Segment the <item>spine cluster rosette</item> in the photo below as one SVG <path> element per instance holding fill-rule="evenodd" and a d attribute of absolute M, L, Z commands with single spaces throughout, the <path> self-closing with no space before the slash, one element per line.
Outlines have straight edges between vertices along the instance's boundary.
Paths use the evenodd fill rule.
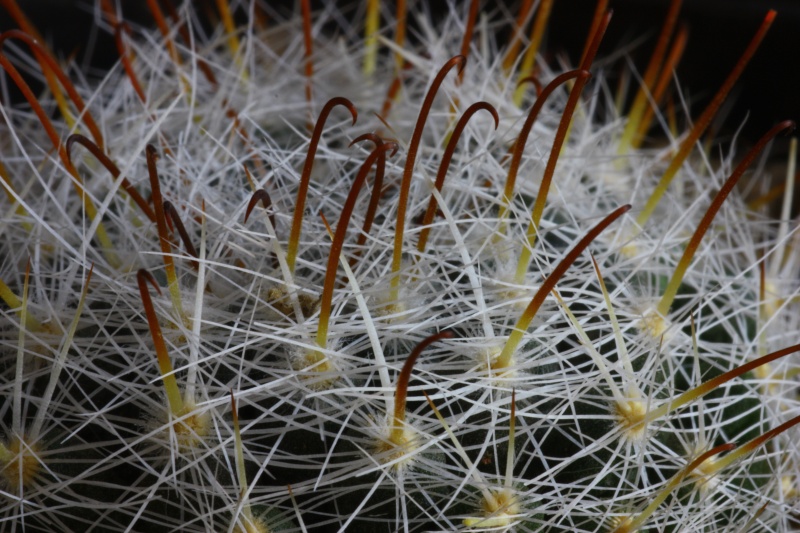
<path fill-rule="evenodd" d="M 420 532 L 424 531 L 677 532 L 789 531 L 800 526 L 799 398 L 800 244 L 793 215 L 796 142 L 792 139 L 784 177 L 761 165 L 775 138 L 793 132 L 794 122 L 779 122 L 749 149 L 717 144 L 706 132 L 770 28 L 775 11 L 756 21 L 728 78 L 697 119 L 677 117 L 673 73 L 688 36 L 678 25 L 680 1 L 672 0 L 651 58 L 628 100 L 607 84 L 609 70 L 632 68 L 595 59 L 612 16 L 600 0 L 575 65 L 541 53 L 551 2 L 522 2 L 517 11 L 492 9 L 473 0 L 432 21 L 399 2 L 390 7 L 374 0 L 348 5 L 300 1 L 294 14 L 264 8 L 260 2 L 217 0 L 204 8 L 148 0 L 156 30 L 132 29 L 110 1 L 98 1 L 98 20 L 115 38 L 121 61 L 98 80 L 50 51 L 14 0 L 0 2 L 19 29 L 0 34 L 3 87 L 14 86 L 22 100 L 0 102 L 0 234 L 0 530 L 11 531 Z"/>

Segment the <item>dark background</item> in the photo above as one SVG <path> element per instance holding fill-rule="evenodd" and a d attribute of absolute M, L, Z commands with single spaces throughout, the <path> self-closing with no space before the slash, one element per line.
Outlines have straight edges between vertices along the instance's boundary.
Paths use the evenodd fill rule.
<path fill-rule="evenodd" d="M 724 79 L 751 38 L 769 8 L 778 9 L 778 16 L 769 33 L 735 89 L 735 102 L 725 123 L 725 130 L 732 131 L 748 117 L 743 132 L 746 139 L 754 140 L 780 120 L 800 118 L 800 0 L 684 0 L 680 18 L 689 24 L 689 43 L 678 70 L 679 80 L 692 104 L 692 115 L 696 117 Z M 65 56 L 75 52 L 84 66 L 102 70 L 117 60 L 117 54 L 111 37 L 103 31 L 93 31 L 93 0 L 17 0 L 58 54 Z M 614 15 L 598 57 L 602 57 L 637 38 L 641 38 L 641 44 L 631 53 L 638 70 L 643 71 L 668 5 L 668 0 L 610 0 Z M 555 0 L 547 38 L 548 50 L 563 50 L 576 63 L 582 47 L 596 0 Z M 135 25 L 152 26 L 152 19 L 143 0 L 121 0 L 125 17 Z M 14 26 L 9 16 L 0 9 L 0 31 Z M 446 8 L 446 3 L 430 1 L 424 4 L 432 13 Z M 293 2 L 272 2 L 272 8 L 287 11 L 293 9 Z M 484 0 L 481 6 L 495 5 L 493 0 Z M 312 0 L 312 6 L 322 6 L 322 0 Z"/>

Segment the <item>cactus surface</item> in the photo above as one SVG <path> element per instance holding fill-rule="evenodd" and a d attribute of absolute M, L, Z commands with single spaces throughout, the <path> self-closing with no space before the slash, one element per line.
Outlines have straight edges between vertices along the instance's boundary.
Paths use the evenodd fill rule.
<path fill-rule="evenodd" d="M 148 1 L 158 30 L 130 30 L 110 2 L 99 1 L 97 13 L 104 30 L 116 34 L 121 61 L 99 81 L 52 55 L 11 0 L 1 2 L 22 30 L 2 34 L 3 86 L 18 89 L 21 102 L 0 104 L 0 173 L 5 196 L 0 213 L 0 391 L 0 528 L 4 531 L 182 532 L 481 531 L 552 532 L 782 532 L 798 528 L 800 323 L 800 237 L 791 218 L 795 151 L 790 152 L 787 175 L 770 175 L 759 162 L 773 138 L 794 128 L 790 121 L 778 124 L 749 150 L 714 142 L 707 129 L 776 15 L 772 11 L 742 39 L 742 57 L 705 112 L 689 120 L 675 110 L 679 95 L 671 78 L 685 35 L 675 24 L 681 2 L 672 2 L 650 64 L 634 77 L 628 103 L 607 81 L 612 65 L 594 58 L 611 15 L 600 1 L 580 59 L 575 64 L 537 54 L 551 2 L 509 10 L 465 1 L 437 19 L 370 1 L 312 6 L 305 0 L 289 13 L 248 1 L 189 3 L 171 11 Z"/>

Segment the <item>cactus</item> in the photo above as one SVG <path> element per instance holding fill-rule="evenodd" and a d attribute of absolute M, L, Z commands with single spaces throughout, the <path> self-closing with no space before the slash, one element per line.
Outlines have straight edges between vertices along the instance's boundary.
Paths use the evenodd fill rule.
<path fill-rule="evenodd" d="M 767 171 L 754 163 L 793 122 L 778 123 L 748 150 L 715 148 L 706 131 L 776 15 L 768 12 L 708 107 L 681 132 L 674 105 L 665 105 L 686 33 L 675 29 L 681 1 L 671 1 L 659 39 L 630 106 L 609 87 L 594 59 L 612 15 L 600 1 L 579 62 L 569 68 L 539 55 L 551 1 L 481 19 L 475 0 L 434 21 L 373 2 L 315 9 L 305 0 L 291 16 L 265 10 L 260 3 L 218 1 L 204 13 L 189 4 L 163 13 L 157 1 L 147 2 L 159 30 L 132 32 L 110 2 L 98 3 L 106 31 L 114 32 L 121 61 L 98 81 L 55 59 L 13 0 L 2 2 L 21 29 L 0 35 L 0 65 L 25 102 L 1 105 L 0 170 L 4 192 L 0 269 L 2 392 L 0 454 L 3 531 L 421 532 L 426 531 L 705 532 L 788 531 L 798 527 L 798 299 L 800 247 L 790 221 L 797 146 L 792 140 L 786 182 L 767 191 Z M 735 186 L 743 179 L 754 185 L 750 200 Z M 47 87 L 38 97 L 28 84 L 36 79 Z M 766 214 L 771 203 L 781 205 L 778 219 Z M 414 38 L 406 39 L 406 20 L 414 20 Z"/>

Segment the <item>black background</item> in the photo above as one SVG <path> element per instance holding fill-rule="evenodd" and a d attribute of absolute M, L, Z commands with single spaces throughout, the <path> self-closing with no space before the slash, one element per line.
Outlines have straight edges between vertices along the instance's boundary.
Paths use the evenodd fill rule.
<path fill-rule="evenodd" d="M 748 117 L 743 132 L 746 139 L 754 140 L 780 120 L 800 118 L 800 0 L 684 0 L 680 18 L 689 25 L 689 43 L 678 70 L 680 83 L 690 100 L 695 118 L 722 82 L 753 35 L 768 9 L 778 9 L 776 21 L 736 88 L 735 102 L 725 123 L 727 131 L 735 129 Z M 17 0 L 60 56 L 74 53 L 87 68 L 104 69 L 117 60 L 117 53 L 110 36 L 102 31 L 92 32 L 94 18 L 92 0 Z M 602 57 L 637 38 L 642 42 L 631 54 L 638 69 L 643 70 L 669 2 L 665 0 L 610 0 L 614 15 L 598 57 Z M 547 37 L 548 49 L 567 53 L 573 61 L 577 61 L 594 8 L 595 0 L 555 0 Z M 136 25 L 153 26 L 144 0 L 121 0 L 125 17 Z M 448 8 L 447 2 L 424 2 L 425 9 L 436 13 Z M 0 31 L 15 26 L 8 15 L 0 9 Z M 269 4 L 285 11 L 293 10 L 293 2 L 273 2 Z M 420 9 L 424 3 L 411 0 L 411 9 Z M 483 10 L 495 5 L 491 0 L 483 0 Z M 312 6 L 321 7 L 322 0 L 312 0 Z M 461 2 L 450 3 L 464 9 Z M 513 3 L 507 9 L 516 12 Z"/>

